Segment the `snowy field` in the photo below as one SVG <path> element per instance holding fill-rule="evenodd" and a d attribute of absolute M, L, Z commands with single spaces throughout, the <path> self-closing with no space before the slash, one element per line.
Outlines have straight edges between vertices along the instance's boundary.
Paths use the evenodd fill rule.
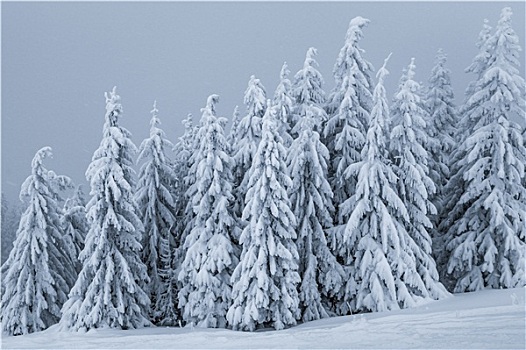
<path fill-rule="evenodd" d="M 311 322 L 286 330 L 249 333 L 221 329 L 161 328 L 149 328 L 128 331 L 104 330 L 91 331 L 85 334 L 58 332 L 55 326 L 43 332 L 22 336 L 2 336 L 2 349 L 30 348 L 35 349 L 78 349 L 82 348 L 99 349 L 163 349 L 182 348 L 191 349 L 208 348 L 212 349 L 225 348 L 250 349 L 261 348 L 379 348 L 392 349 L 396 348 L 501 349 L 525 349 L 525 287 L 506 290 L 490 290 L 456 295 L 446 300 L 434 302 L 412 309 L 334 318 Z"/>

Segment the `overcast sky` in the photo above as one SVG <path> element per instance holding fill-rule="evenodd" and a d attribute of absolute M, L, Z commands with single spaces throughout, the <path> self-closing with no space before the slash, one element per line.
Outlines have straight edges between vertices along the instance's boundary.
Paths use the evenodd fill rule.
<path fill-rule="evenodd" d="M 356 16 L 368 17 L 371 21 L 360 44 L 366 51 L 365 56 L 377 69 L 389 53 L 393 52 L 388 68 L 392 74 L 387 78 L 387 95 L 392 96 L 403 68 L 415 56 L 418 81 L 427 81 L 437 50 L 442 47 L 449 56 L 448 66 L 452 70 L 457 102 L 462 101 L 464 91 L 472 76 L 462 72 L 477 52 L 475 43 L 485 17 L 495 26 L 503 7 L 512 6 L 514 27 L 524 48 L 525 2 L 269 2 L 265 3 L 243 2 L 51 2 L 35 3 L 1 1 L 2 38 L 1 125 L 2 190 L 11 202 L 17 199 L 21 184 L 30 173 L 30 163 L 36 151 L 45 145 L 53 148 L 54 158 L 45 165 L 59 174 L 69 175 L 76 183 L 86 184 L 85 193 L 89 192 L 84 173 L 101 139 L 105 110 L 104 92 L 116 85 L 125 110 L 120 124 L 130 130 L 137 145 L 149 134 L 150 111 L 156 98 L 163 129 L 174 144 L 183 131 L 181 121 L 190 112 L 197 122 L 207 97 L 213 93 L 220 95 L 219 114 L 230 118 L 236 103 L 244 114 L 243 97 L 250 74 L 260 78 L 269 96 L 273 95 L 283 62 L 287 61 L 292 75 L 302 67 L 306 51 L 311 45 L 318 49 L 318 60 L 327 93 L 333 86 L 332 68 L 343 42 L 349 21 Z"/>

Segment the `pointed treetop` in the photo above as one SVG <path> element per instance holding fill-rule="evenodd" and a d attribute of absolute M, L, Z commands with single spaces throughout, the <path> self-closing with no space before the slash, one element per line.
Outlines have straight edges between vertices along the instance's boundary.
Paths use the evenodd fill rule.
<path fill-rule="evenodd" d="M 288 68 L 287 62 L 284 62 L 284 63 L 281 69 L 280 74 L 280 79 L 283 80 L 287 79 L 289 74 L 290 74 L 290 70 Z"/>
<path fill-rule="evenodd" d="M 116 86 L 114 86 L 111 92 L 105 92 L 106 104 L 106 120 L 111 126 L 115 126 L 119 117 L 122 112 L 122 107 L 120 103 L 120 96 L 116 94 Z"/>
<path fill-rule="evenodd" d="M 307 50 L 306 57 L 306 58 L 304 62 L 304 68 L 311 66 L 317 67 L 318 65 L 317 60 L 316 62 L 315 57 L 317 54 L 317 49 L 313 47 L 311 47 Z"/>
<path fill-rule="evenodd" d="M 498 23 L 500 25 L 504 24 L 506 22 L 511 22 L 511 17 L 513 13 L 511 7 L 506 7 L 501 10 L 501 12 L 500 19 Z"/>
<path fill-rule="evenodd" d="M 376 76 L 378 80 L 378 83 L 383 85 L 385 78 L 389 73 L 389 72 L 386 68 L 386 66 L 389 60 L 392 55 L 392 53 L 390 53 L 387 58 L 385 58 L 383 66 L 379 69 Z"/>
<path fill-rule="evenodd" d="M 150 135 L 151 137 L 157 134 L 159 130 L 158 127 L 161 123 L 159 118 L 158 117 L 158 112 L 159 112 L 156 106 L 156 101 L 154 101 L 153 105 L 153 109 L 149 112 L 153 115 L 152 116 L 150 123 Z"/>
<path fill-rule="evenodd" d="M 206 107 L 201 109 L 201 112 L 204 112 L 205 110 L 209 110 L 214 114 L 216 113 L 215 106 L 219 101 L 219 95 L 215 94 L 211 94 L 207 99 Z"/>
<path fill-rule="evenodd" d="M 350 21 L 349 26 L 346 37 L 347 41 L 351 43 L 357 42 L 362 36 L 363 35 L 362 30 L 363 27 L 367 26 L 370 21 L 369 19 L 366 19 L 360 16 L 357 16 Z"/>
<path fill-rule="evenodd" d="M 440 48 L 437 50 L 436 59 L 436 63 L 439 65 L 443 65 L 446 63 L 447 59 L 447 55 L 442 48 Z"/>
<path fill-rule="evenodd" d="M 411 62 L 408 67 L 407 73 L 407 80 L 413 80 L 415 75 L 415 71 L 416 67 L 414 63 L 415 59 L 416 58 L 411 58 Z"/>
<path fill-rule="evenodd" d="M 33 159 L 31 164 L 32 168 L 32 172 L 35 176 L 38 168 L 42 165 L 44 159 L 50 157 L 48 158 L 52 158 L 52 148 L 48 146 L 46 146 L 37 151 Z"/>
<path fill-rule="evenodd" d="M 190 113 L 188 113 L 187 116 L 187 118 L 183 120 L 183 124 L 185 125 L 185 129 L 191 129 L 193 126 L 193 115 Z"/>

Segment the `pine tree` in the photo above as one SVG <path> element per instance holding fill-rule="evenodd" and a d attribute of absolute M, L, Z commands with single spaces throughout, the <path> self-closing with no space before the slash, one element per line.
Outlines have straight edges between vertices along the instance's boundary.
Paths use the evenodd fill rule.
<path fill-rule="evenodd" d="M 319 132 L 315 132 L 316 116 L 308 107 L 305 114 L 296 126 L 299 131 L 299 137 L 293 142 L 289 152 L 287 162 L 292 181 L 292 185 L 289 191 L 292 211 L 298 223 L 296 243 L 299 255 L 299 273 L 301 280 L 299 291 L 301 318 L 304 322 L 327 317 L 329 315 L 323 303 L 334 297 L 341 287 L 345 276 L 343 269 L 329 249 L 325 235 L 325 229 L 332 227 L 332 191 L 327 179 L 328 150 L 320 140 Z"/>
<path fill-rule="evenodd" d="M 58 202 L 60 198 L 59 191 L 64 189 L 70 184 L 70 179 L 47 170 L 43 165 L 44 158 L 52 156 L 51 147 L 45 147 L 37 151 L 32 161 L 32 173 L 21 186 L 20 199 L 26 202 L 28 206 L 21 218 L 13 247 L 6 262 L 2 267 L 3 280 L 1 305 L 2 331 L 11 335 L 20 335 L 43 330 L 56 323 L 60 318 L 61 314 L 60 310 L 76 277 L 74 263 L 70 257 L 60 222 L 62 212 Z"/>
<path fill-rule="evenodd" d="M 275 108 L 268 107 L 263 119 L 262 138 L 250 170 L 250 178 L 243 217 L 248 223 L 240 238 L 242 249 L 241 257 L 232 277 L 233 287 L 232 292 L 233 302 L 227 313 L 227 320 L 234 330 L 247 330 L 252 331 L 258 328 L 271 326 L 277 330 L 296 324 L 296 319 L 299 315 L 297 285 L 300 280 L 298 273 L 298 254 L 294 239 L 296 238 L 295 227 L 296 220 L 291 210 L 287 191 L 292 185 L 285 163 L 285 151 L 279 134 Z"/>
<path fill-rule="evenodd" d="M 391 155 L 393 159 L 393 169 L 398 178 L 398 193 L 408 212 L 409 221 L 405 222 L 406 230 L 416 245 L 413 249 L 416 260 L 416 271 L 425 285 L 414 286 L 414 294 L 421 293 L 421 295 L 435 299 L 445 297 L 448 293 L 440 282 L 434 259 L 432 255 L 432 242 L 430 234 L 433 227 L 430 216 L 436 214 L 436 209 L 428 197 L 437 191 L 433 180 L 429 177 L 428 160 L 429 156 L 426 150 L 428 146 L 428 136 L 426 132 L 426 122 L 429 118 L 421 97 L 421 87 L 414 79 L 415 72 L 414 57 L 406 72 L 404 81 L 395 95 L 391 110 L 392 116 L 392 127 L 389 146 Z"/>
<path fill-rule="evenodd" d="M 82 266 L 79 259 L 80 254 L 84 247 L 84 243 L 88 229 L 86 217 L 86 204 L 82 190 L 82 186 L 78 185 L 72 197 L 67 199 L 64 205 L 63 215 L 61 218 L 61 223 L 64 233 L 64 239 L 69 249 L 69 254 L 75 265 L 76 272 L 79 273 Z"/>
<path fill-rule="evenodd" d="M 61 328 L 86 331 L 95 328 L 117 328 L 126 329 L 142 327 L 150 324 L 147 318 L 150 301 L 144 289 L 149 281 L 145 267 L 140 258 L 141 242 L 143 226 L 137 214 L 137 206 L 133 198 L 134 184 L 133 156 L 137 150 L 130 138 L 131 134 L 124 128 L 118 125 L 118 120 L 122 113 L 120 98 L 113 87 L 112 92 L 106 94 L 106 111 L 103 138 L 99 147 L 95 152 L 86 173 L 86 177 L 91 186 L 91 198 L 87 205 L 87 218 L 90 225 L 84 248 L 80 256 L 83 266 L 78 278 L 69 295 L 69 299 L 64 305 L 62 311 Z"/>
<path fill-rule="evenodd" d="M 441 257 L 441 263 L 447 263 L 444 279 L 455 292 L 473 291 L 488 287 L 493 288 L 509 288 L 526 285 L 525 262 L 525 245 L 526 191 L 523 183 L 526 152 L 521 133 L 521 127 L 511 120 L 524 115 L 525 101 L 524 80 L 519 74 L 519 40 L 511 26 L 511 8 L 504 8 L 494 34 L 485 41 L 475 61 L 482 56 L 486 59 L 478 62 L 478 79 L 469 86 L 461 123 L 462 128 L 466 131 L 466 137 L 460 144 L 454 155 L 453 174 L 446 188 L 452 194 L 447 209 L 449 214 L 440 227 L 445 234 L 443 240 L 446 248 Z"/>
<path fill-rule="evenodd" d="M 249 171 L 256 153 L 261 137 L 262 118 L 267 108 L 266 94 L 265 89 L 258 78 L 252 75 L 249 81 L 244 97 L 244 102 L 247 108 L 247 114 L 240 122 L 238 129 L 238 137 L 237 142 L 233 145 L 234 159 L 235 164 L 234 169 L 234 195 L 236 199 L 234 205 L 236 216 L 241 217 L 244 205 L 244 199 L 248 189 L 249 176 Z"/>
<path fill-rule="evenodd" d="M 197 193 L 191 198 L 196 218 L 194 225 L 185 241 L 186 255 L 181 267 L 179 278 L 183 286 L 179 294 L 179 306 L 183 311 L 183 318 L 186 322 L 203 327 L 226 327 L 226 313 L 231 301 L 231 275 L 238 262 L 237 249 L 232 242 L 232 234 L 236 229 L 237 222 L 230 204 L 233 200 L 232 189 L 232 171 L 233 161 L 230 155 L 230 147 L 224 134 L 221 119 L 216 116 L 215 105 L 218 101 L 218 95 L 210 95 L 206 107 L 202 109 L 201 126 L 197 136 L 200 143 L 197 159 Z"/>
<path fill-rule="evenodd" d="M 325 93 L 322 88 L 323 80 L 321 73 L 317 70 L 318 64 L 315 58 L 317 51 L 315 47 L 310 47 L 307 52 L 303 68 L 296 73 L 294 77 L 294 81 L 292 87 L 292 94 L 295 104 L 292 123 L 292 133 L 295 137 L 300 134 L 299 126 L 296 130 L 295 127 L 299 121 L 307 115 L 307 109 L 310 109 L 309 113 L 316 112 L 314 116 L 315 120 L 314 126 L 316 131 L 319 131 L 327 120 L 327 115 L 323 109 L 326 101 Z"/>
<path fill-rule="evenodd" d="M 176 200 L 172 190 L 177 181 L 172 162 L 166 154 L 166 149 L 173 149 L 173 144 L 166 139 L 164 131 L 160 127 L 160 122 L 156 102 L 154 102 L 150 124 L 150 137 L 144 140 L 140 145 L 137 163 L 144 162 L 141 167 L 135 197 L 138 207 L 139 217 L 144 226 L 144 234 L 142 240 L 141 258 L 146 266 L 150 282 L 148 286 L 149 297 L 151 302 L 151 313 L 153 321 L 156 322 L 172 309 L 175 305 L 166 305 L 161 299 L 161 294 L 167 293 L 171 286 L 170 279 L 162 276 L 172 269 L 173 253 L 176 248 L 173 232 L 176 226 Z"/>
<path fill-rule="evenodd" d="M 277 117 L 280 123 L 279 131 L 285 147 L 289 148 L 293 140 L 291 134 L 291 123 L 293 115 L 294 103 L 291 94 L 291 81 L 287 78 L 290 73 L 286 62 L 285 61 L 280 72 L 280 81 L 277 87 L 274 95 L 273 104 L 277 109 L 278 114 Z"/>
<path fill-rule="evenodd" d="M 454 98 L 454 94 L 451 85 L 450 70 L 445 67 L 447 56 L 441 49 L 437 52 L 436 63 L 432 70 L 431 76 L 429 79 L 429 87 L 425 99 L 427 110 L 429 114 L 429 118 L 426 122 L 426 131 L 428 136 L 427 149 L 429 156 L 429 175 L 436 186 L 436 193 L 430 197 L 439 214 L 443 212 L 444 188 L 449 178 L 449 163 L 451 154 L 456 145 L 455 139 L 455 135 L 458 119 L 456 108 L 453 102 Z M 440 214 L 435 220 L 435 224 L 440 223 Z"/>
<path fill-rule="evenodd" d="M 356 177 L 347 178 L 344 174 L 349 166 L 360 161 L 360 153 L 365 143 L 365 137 L 368 126 L 369 115 L 372 107 L 372 81 L 371 76 L 374 66 L 363 58 L 363 50 L 357 45 L 363 35 L 362 30 L 370 21 L 359 16 L 351 20 L 344 45 L 341 50 L 334 68 L 333 73 L 335 80 L 335 87 L 329 96 L 326 108 L 329 118 L 324 129 L 324 142 L 329 150 L 331 162 L 329 166 L 330 181 L 334 194 L 333 205 L 337 208 L 354 193 L 356 185 Z M 339 212 L 336 223 L 343 224 L 349 219 Z"/>

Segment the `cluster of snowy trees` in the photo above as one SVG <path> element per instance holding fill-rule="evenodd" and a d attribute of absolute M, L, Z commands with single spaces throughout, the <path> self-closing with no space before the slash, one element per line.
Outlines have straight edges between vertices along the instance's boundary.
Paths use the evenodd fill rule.
<path fill-rule="evenodd" d="M 234 110 L 229 134 L 225 130 L 228 120 L 216 114 L 217 94 L 208 97 L 199 123 L 194 126 L 191 114 L 184 120 L 185 132 L 174 146 L 160 127 L 159 111 L 154 103 L 149 136 L 136 148 L 128 131 L 119 124 L 123 109 L 115 88 L 106 95 L 106 112 L 102 139 L 85 174 L 91 188 L 87 203 L 79 189 L 64 203 L 60 193 L 73 186 L 70 180 L 44 168 L 44 159 L 52 154 L 48 146 L 36 152 L 31 174 L 22 186 L 21 197 L 28 206 L 21 218 L 12 251 L 2 269 L 2 328 L 5 333 L 17 335 L 38 331 L 57 323 L 61 329 L 86 331 L 95 328 L 135 328 L 149 325 L 219 327 L 250 331 L 267 327 L 278 329 L 329 316 L 412 307 L 424 299 L 441 299 L 455 292 L 525 286 L 526 186 L 526 131 L 512 120 L 525 115 L 524 80 L 518 73 L 520 44 L 511 26 L 511 9 L 505 7 L 494 32 L 486 22 L 477 44 L 480 51 L 467 70 L 475 75 L 461 107 L 455 107 L 445 52 L 439 51 L 427 87 L 415 81 L 415 59 L 411 59 L 390 102 L 384 87 L 389 56 L 376 74 L 359 45 L 369 20 L 359 17 L 352 19 L 334 69 L 335 88 L 326 94 L 313 47 L 308 50 L 303 67 L 290 79 L 287 63 L 283 65 L 274 95 L 269 97 L 261 81 L 252 75 L 245 93 L 246 116 L 240 118 L 239 107 Z M 133 165 L 141 165 L 137 177 Z"/>

